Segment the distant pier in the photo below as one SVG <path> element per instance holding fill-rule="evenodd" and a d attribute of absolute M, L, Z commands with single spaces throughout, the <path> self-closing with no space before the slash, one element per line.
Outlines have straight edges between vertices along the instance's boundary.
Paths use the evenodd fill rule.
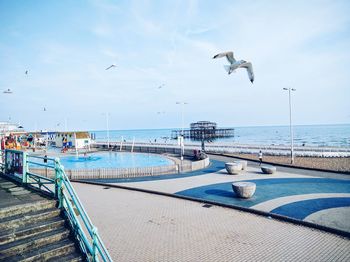
<path fill-rule="evenodd" d="M 195 123 L 191 123 L 190 128 L 191 129 L 177 130 L 172 130 L 171 137 L 172 139 L 176 139 L 177 137 L 182 136 L 185 138 L 190 138 L 191 140 L 198 141 L 203 141 L 214 140 L 217 138 L 223 138 L 234 137 L 234 128 L 217 128 L 217 124 L 213 122 L 205 121 L 200 121 Z"/>

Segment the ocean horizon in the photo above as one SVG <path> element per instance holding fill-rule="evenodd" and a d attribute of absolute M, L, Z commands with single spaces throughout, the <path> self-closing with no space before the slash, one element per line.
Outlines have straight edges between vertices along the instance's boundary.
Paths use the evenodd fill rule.
<path fill-rule="evenodd" d="M 309 146 L 332 147 L 350 147 L 350 124 L 322 124 L 320 125 L 297 125 L 293 126 L 294 146 Z M 235 137 L 226 138 L 220 138 L 213 141 L 214 143 L 237 144 L 271 145 L 290 145 L 290 129 L 289 125 L 280 125 L 278 126 L 258 126 L 236 127 L 221 127 L 224 128 L 234 128 Z M 122 139 L 130 142 L 134 139 L 138 142 L 163 142 L 168 143 L 176 141 L 171 139 L 171 134 L 172 130 L 181 130 L 181 128 L 164 128 L 162 129 L 137 129 L 115 130 L 109 130 L 109 137 L 110 141 L 121 141 Z M 107 141 L 107 130 L 91 130 L 90 133 L 95 133 L 97 141 Z M 185 140 L 190 143 L 190 138 Z"/>

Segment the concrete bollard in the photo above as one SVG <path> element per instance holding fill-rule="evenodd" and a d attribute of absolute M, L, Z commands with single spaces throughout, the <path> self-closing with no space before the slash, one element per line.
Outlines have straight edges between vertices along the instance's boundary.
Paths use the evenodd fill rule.
<path fill-rule="evenodd" d="M 269 165 L 263 165 L 262 164 L 261 169 L 264 174 L 274 174 L 276 171 L 276 167 Z"/>
<path fill-rule="evenodd" d="M 250 198 L 254 195 L 256 188 L 256 184 L 251 182 L 234 182 L 236 183 L 232 183 L 232 188 L 236 195 L 241 198 Z"/>
<path fill-rule="evenodd" d="M 242 170 L 246 170 L 247 168 L 247 161 L 245 160 L 238 160 L 234 161 L 234 163 L 238 163 L 242 164 Z"/>
<path fill-rule="evenodd" d="M 242 164 L 240 163 L 225 163 L 225 167 L 228 173 L 232 175 L 236 175 L 239 174 L 242 169 Z"/>

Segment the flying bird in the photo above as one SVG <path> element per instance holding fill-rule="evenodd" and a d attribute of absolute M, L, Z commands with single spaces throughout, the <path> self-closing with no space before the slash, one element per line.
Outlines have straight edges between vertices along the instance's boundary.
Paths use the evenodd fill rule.
<path fill-rule="evenodd" d="M 12 94 L 13 93 L 10 89 L 6 89 L 8 90 L 3 91 L 3 93 L 8 94 Z"/>
<path fill-rule="evenodd" d="M 113 67 L 117 67 L 115 66 L 117 65 L 113 64 L 111 65 L 104 70 L 108 70 Z"/>
<path fill-rule="evenodd" d="M 43 109 L 43 111 L 47 111 L 45 106 Z"/>
<path fill-rule="evenodd" d="M 160 84 L 162 85 L 158 86 L 158 89 L 160 89 L 164 87 L 166 85 L 164 84 Z"/>
<path fill-rule="evenodd" d="M 27 71 L 26 69 L 25 74 L 28 75 L 28 70 Z"/>
<path fill-rule="evenodd" d="M 248 76 L 252 84 L 254 81 L 254 75 L 252 66 L 251 62 L 248 62 L 244 60 L 238 60 L 238 61 L 235 59 L 232 51 L 229 51 L 227 52 L 220 53 L 214 56 L 213 59 L 219 58 L 226 57 L 230 65 L 224 65 L 225 70 L 230 74 L 239 68 L 244 68 L 247 70 Z"/>

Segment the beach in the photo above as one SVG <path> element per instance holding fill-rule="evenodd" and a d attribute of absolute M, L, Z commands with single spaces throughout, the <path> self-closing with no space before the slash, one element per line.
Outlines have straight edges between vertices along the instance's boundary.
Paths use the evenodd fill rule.
<path fill-rule="evenodd" d="M 342 172 L 350 172 L 350 157 L 333 157 L 329 158 L 321 157 L 294 157 L 294 165 L 290 164 L 290 157 L 284 156 L 273 156 L 269 155 L 267 156 L 263 156 L 263 162 L 287 165 L 297 167 L 302 167 L 316 169 L 320 169 L 329 171 Z M 236 153 L 234 154 L 224 154 L 227 155 L 254 160 L 258 160 L 257 154 L 240 154 Z"/>

